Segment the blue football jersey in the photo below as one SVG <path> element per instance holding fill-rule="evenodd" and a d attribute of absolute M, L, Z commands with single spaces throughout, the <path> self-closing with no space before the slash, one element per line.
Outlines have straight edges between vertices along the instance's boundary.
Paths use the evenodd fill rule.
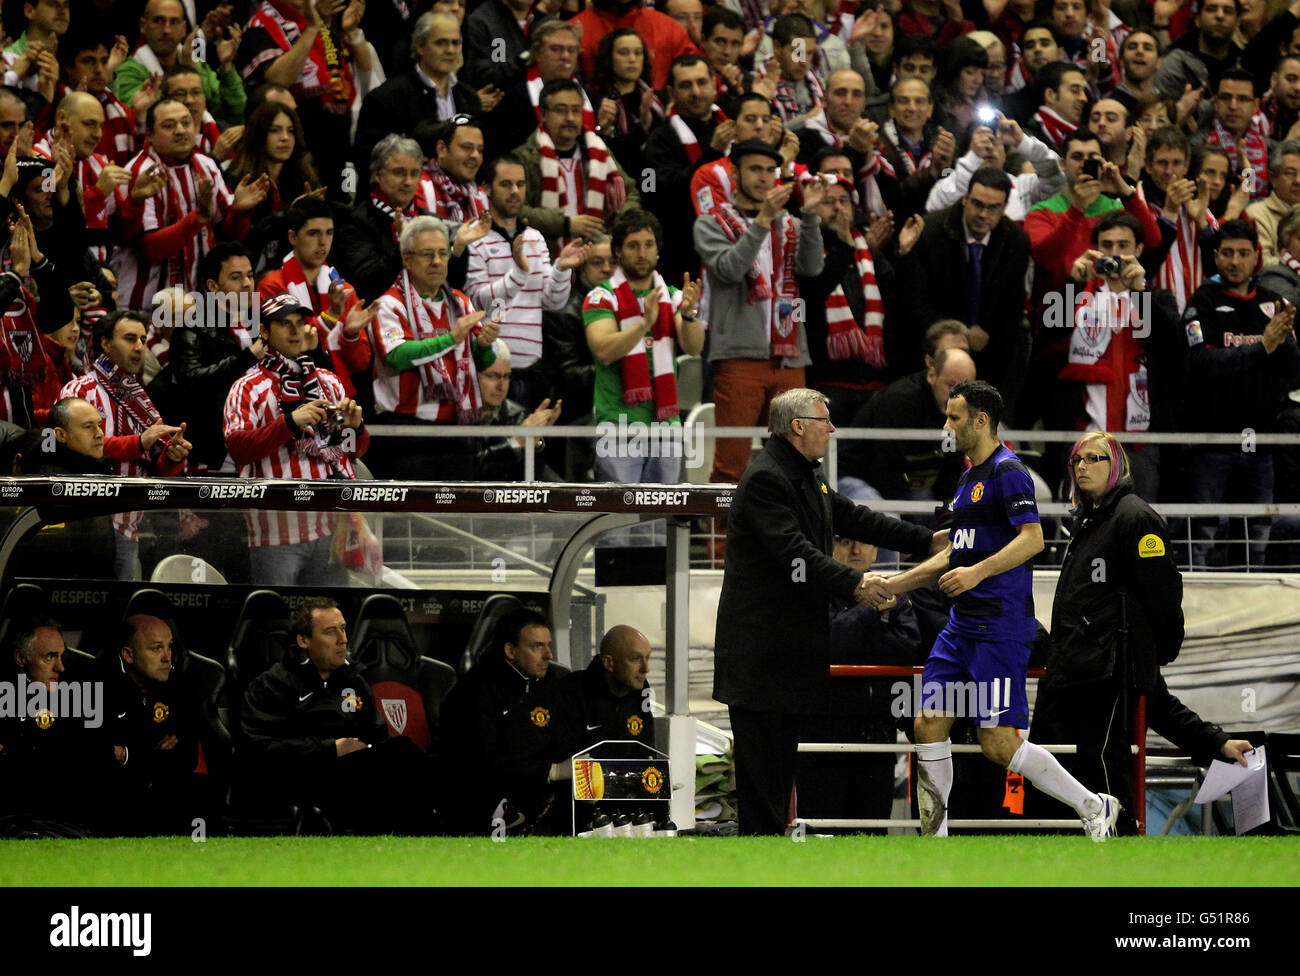
<path fill-rule="evenodd" d="M 1018 526 L 1040 520 L 1035 501 L 1033 480 L 1022 461 L 1002 444 L 980 465 L 971 467 L 961 477 L 953 504 L 954 515 L 950 530 L 951 551 L 949 568 L 975 565 L 1005 547 L 1018 533 Z M 958 633 L 1032 642 L 1035 632 L 1032 586 L 1032 559 L 983 581 L 979 585 L 955 598 L 950 614 L 951 625 Z"/>

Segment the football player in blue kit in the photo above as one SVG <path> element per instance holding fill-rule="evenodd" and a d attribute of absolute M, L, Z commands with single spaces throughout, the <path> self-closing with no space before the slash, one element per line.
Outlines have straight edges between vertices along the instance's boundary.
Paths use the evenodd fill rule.
<path fill-rule="evenodd" d="M 996 438 L 1004 401 L 995 387 L 981 380 L 954 384 L 947 402 L 945 428 L 970 461 L 954 499 L 948 548 L 915 567 L 891 578 L 877 577 L 868 598 L 884 602 L 888 597 L 936 583 L 953 602 L 947 625 L 939 635 L 923 670 L 921 709 L 915 719 L 919 801 L 923 835 L 947 835 L 947 800 L 953 779 L 950 734 L 954 701 L 973 702 L 981 747 L 985 757 L 1023 776 L 1045 793 L 1077 809 L 1088 835 L 1099 842 L 1112 832 L 1121 807 L 1113 796 L 1089 792 L 1040 746 L 1022 739 L 1017 731 L 1028 726 L 1026 671 L 1035 630 L 1031 559 L 1045 547 L 1031 477 L 1023 463 Z"/>

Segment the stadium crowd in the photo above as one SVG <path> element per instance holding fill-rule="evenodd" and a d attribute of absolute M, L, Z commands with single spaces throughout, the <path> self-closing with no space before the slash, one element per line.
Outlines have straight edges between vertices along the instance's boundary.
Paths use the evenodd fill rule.
<path fill-rule="evenodd" d="M 377 478 L 521 478 L 521 444 L 504 438 L 369 438 L 365 424 L 680 422 L 676 355 L 700 354 L 717 425 L 759 425 L 774 394 L 806 385 L 829 395 L 835 424 L 937 426 L 928 395 L 975 375 L 998 386 L 1016 428 L 1258 432 L 1300 429 L 1300 370 L 1291 309 L 1300 286 L 1300 2 L 1041 0 L 723 0 L 666 0 L 662 11 L 621 0 L 441 0 L 42 1 L 5 4 L 4 88 L 0 90 L 0 265 L 1 420 L 68 433 L 69 396 L 88 401 L 101 414 L 107 472 L 349 478 L 359 455 Z M 1298 452 L 1140 444 L 1131 452 L 1138 490 L 1152 501 L 1292 500 Z M 952 479 L 925 444 L 860 451 L 841 467 L 863 497 L 945 498 Z M 569 480 L 677 481 L 681 465 L 568 451 L 553 440 L 545 460 Z M 749 459 L 747 441 L 720 440 L 711 479 L 737 481 Z M 255 545 L 305 544 L 321 536 L 309 526 L 264 528 Z M 272 318 L 302 317 L 295 336 L 278 342 L 257 303 L 282 297 Z M 25 472 L 65 468 L 48 440 L 20 465 Z M 1054 493 L 1065 485 L 1062 449 L 1037 462 Z M 1214 560 L 1210 522 L 1198 529 L 1197 564 Z M 928 328 L 962 350 L 939 362 Z M 126 516 L 115 527 L 128 545 L 139 528 Z M 1256 519 L 1251 540 L 1262 547 L 1270 525 Z"/>

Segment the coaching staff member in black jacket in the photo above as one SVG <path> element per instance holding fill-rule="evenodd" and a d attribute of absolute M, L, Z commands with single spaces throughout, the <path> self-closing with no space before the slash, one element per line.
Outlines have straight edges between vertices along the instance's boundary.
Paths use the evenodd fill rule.
<path fill-rule="evenodd" d="M 314 597 L 303 601 L 290 620 L 301 658 L 295 663 L 278 662 L 248 685 L 240 721 L 247 742 L 245 752 L 255 778 L 267 792 L 295 804 L 318 807 L 331 827 L 362 833 L 432 832 L 432 761 L 408 737 L 391 737 L 368 683 L 349 658 L 345 617 L 331 598 Z"/>
<path fill-rule="evenodd" d="M 1112 434 L 1090 431 L 1076 443 L 1069 461 L 1077 518 L 1072 539 L 1062 565 L 1054 599 L 1046 677 L 1040 682 L 1031 727 L 1034 742 L 1078 745 L 1078 755 L 1059 755 L 1061 763 L 1089 789 L 1111 792 L 1124 806 L 1116 827 L 1118 834 L 1136 834 L 1136 819 L 1144 819 L 1146 812 L 1133 810 L 1132 707 L 1139 693 L 1147 695 L 1146 724 L 1203 764 L 1218 756 L 1246 764 L 1243 754 L 1252 748 L 1248 741 L 1233 739 L 1218 726 L 1204 721 L 1171 694 L 1158 669 L 1176 658 L 1184 636 L 1181 576 L 1173 560 L 1165 520 L 1135 493 L 1126 452 Z M 1055 802 L 1032 790 L 1027 799 L 1034 816 L 1066 816 L 1061 810 L 1042 810 Z"/>
<path fill-rule="evenodd" d="M 762 455 L 751 462 L 739 484 L 728 520 L 727 557 L 716 627 L 714 698 L 728 705 L 733 734 L 741 834 L 780 834 L 785 830 L 795 776 L 800 715 L 825 713 L 829 706 L 829 602 L 832 594 L 848 600 L 861 596 L 864 574 L 833 561 L 833 537 L 840 536 L 907 553 L 925 555 L 946 542 L 946 532 L 938 534 L 873 512 L 841 496 L 826 484 L 818 468 L 833 431 L 825 395 L 802 387 L 779 394 L 768 407 L 771 436 Z"/>

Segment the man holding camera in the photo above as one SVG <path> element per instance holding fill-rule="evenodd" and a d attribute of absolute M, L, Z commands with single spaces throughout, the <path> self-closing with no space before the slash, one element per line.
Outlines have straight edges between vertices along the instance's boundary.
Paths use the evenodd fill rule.
<path fill-rule="evenodd" d="M 239 468 L 240 476 L 298 480 L 356 478 L 352 460 L 364 454 L 370 442 L 359 405 L 345 395 L 343 384 L 333 373 L 316 367 L 307 351 L 307 318 L 314 313 L 287 293 L 268 298 L 261 306 L 260 336 L 266 348 L 261 360 L 233 384 L 224 407 L 224 436 L 229 454 Z M 336 521 L 330 513 L 299 510 L 291 512 L 251 511 L 247 513 L 253 583 L 291 585 L 329 585 L 345 583 L 345 570 L 331 561 L 331 543 Z"/>
<path fill-rule="evenodd" d="M 1179 412 L 1181 363 L 1179 309 L 1170 291 L 1148 287 L 1141 256 L 1140 226 L 1132 215 L 1119 209 L 1104 216 L 1093 229 L 1092 246 L 1075 261 L 1070 278 L 1077 284 L 1067 364 L 1059 375 L 1068 394 L 1071 425 L 1081 429 L 1131 432 L 1172 429 Z M 1159 482 L 1159 449 L 1153 445 L 1130 444 L 1129 455 L 1134 483 L 1143 498 L 1155 498 Z"/>

